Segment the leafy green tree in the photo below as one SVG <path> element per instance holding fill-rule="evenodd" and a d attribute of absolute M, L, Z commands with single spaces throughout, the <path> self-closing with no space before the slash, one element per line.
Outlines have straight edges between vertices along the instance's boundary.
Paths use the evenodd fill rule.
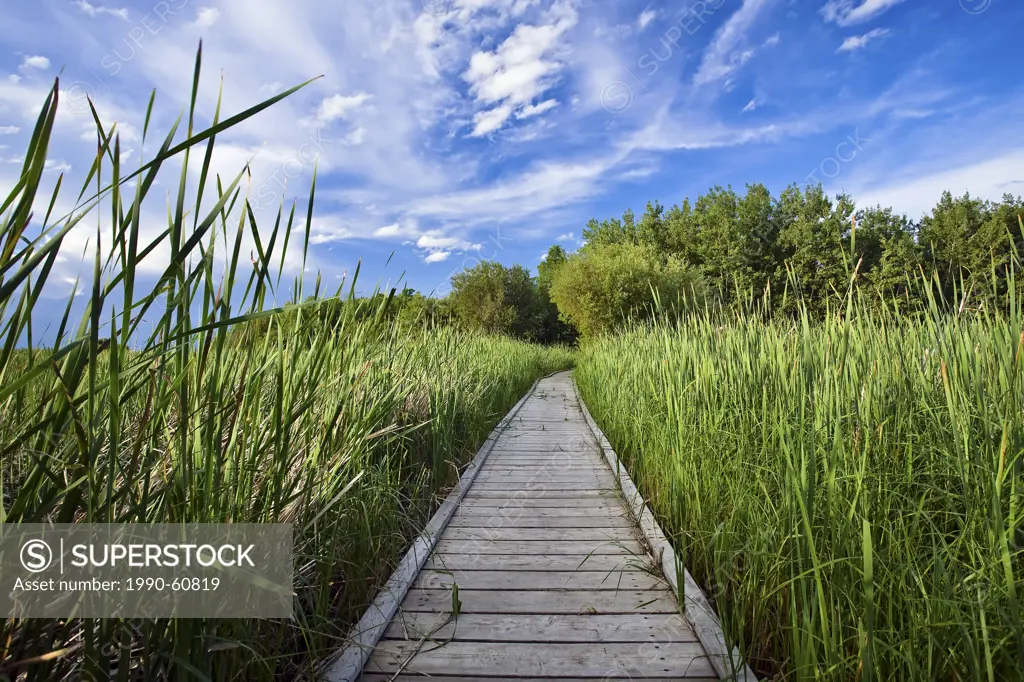
<path fill-rule="evenodd" d="M 494 261 L 485 261 L 452 277 L 452 291 L 449 297 L 452 314 L 459 323 L 467 328 L 495 334 L 503 334 L 526 339 L 536 339 L 538 331 L 538 296 L 530 273 L 520 265 L 506 267 Z"/>
<path fill-rule="evenodd" d="M 538 287 L 541 292 L 549 292 L 556 274 L 561 267 L 568 259 L 568 255 L 562 247 L 558 245 L 554 245 L 549 248 L 546 256 L 542 262 L 538 265 Z"/>
<path fill-rule="evenodd" d="M 568 259 L 568 255 L 561 246 L 555 245 L 550 247 L 545 258 L 538 266 L 538 273 L 537 282 L 539 315 L 540 319 L 537 340 L 543 343 L 573 343 L 576 339 L 577 334 L 574 328 L 561 319 L 558 309 L 551 297 L 551 287 L 558 272 Z"/>
<path fill-rule="evenodd" d="M 925 267 L 935 276 L 940 293 L 950 304 L 956 304 L 955 299 L 964 294 L 963 289 L 971 286 L 973 275 L 981 264 L 979 256 L 987 250 L 983 237 L 979 238 L 982 226 L 986 223 L 989 211 L 987 202 L 971 198 L 969 194 L 956 199 L 946 190 L 931 213 L 921 221 L 920 240 L 923 250 Z"/>
<path fill-rule="evenodd" d="M 396 313 L 395 317 L 397 324 L 406 329 L 431 328 L 445 326 L 451 323 L 451 313 L 446 299 L 438 299 L 424 296 L 412 289 L 405 289 L 401 295 L 395 298 Z"/>
<path fill-rule="evenodd" d="M 667 223 L 664 214 L 664 208 L 658 201 L 647 203 L 645 212 L 641 218 L 636 231 L 636 239 L 637 243 L 651 246 L 660 253 L 667 253 L 669 239 Z"/>
<path fill-rule="evenodd" d="M 700 221 L 688 198 L 683 201 L 681 206 L 672 206 L 665 215 L 666 250 L 691 266 L 697 268 L 702 268 L 704 263 L 700 244 L 701 236 Z"/>
<path fill-rule="evenodd" d="M 583 238 L 589 244 L 638 244 L 637 226 L 635 222 L 635 217 L 631 209 L 627 209 L 624 213 L 621 221 L 615 218 L 605 220 L 600 222 L 595 219 L 591 219 L 583 230 Z"/>
<path fill-rule="evenodd" d="M 850 252 L 855 265 L 859 265 L 857 283 L 874 297 L 887 303 L 897 299 L 907 299 L 916 287 L 909 286 L 920 279 L 919 269 L 921 260 L 920 251 L 915 240 L 916 226 L 904 215 L 895 213 L 892 209 L 877 207 L 859 211 L 856 215 L 856 229 L 851 231 L 848 239 Z M 915 304 L 920 301 L 904 301 Z"/>
<path fill-rule="evenodd" d="M 797 190 L 783 194 L 781 210 L 789 222 L 779 233 L 779 240 L 792 280 L 795 292 L 810 312 L 820 315 L 835 296 L 845 296 L 853 269 L 845 249 L 845 236 L 852 225 L 854 206 L 848 196 L 840 195 L 834 204 L 819 185 L 808 187 L 802 194 Z"/>
<path fill-rule="evenodd" d="M 670 244 L 673 252 L 689 264 L 699 268 L 706 281 L 727 303 L 744 301 L 753 296 L 761 297 L 779 268 L 781 253 L 777 240 L 780 227 L 776 215 L 774 200 L 765 185 L 748 185 L 746 195 L 740 197 L 730 188 L 714 187 L 709 193 L 699 196 L 692 210 L 687 200 L 681 209 L 673 207 L 667 218 Z"/>
<path fill-rule="evenodd" d="M 666 258 L 650 245 L 592 243 L 570 257 L 557 271 L 551 289 L 551 295 L 563 319 L 571 323 L 586 337 L 613 331 L 632 319 L 644 319 L 656 314 L 673 315 L 702 299 L 703 289 L 699 276 L 674 257 Z"/>

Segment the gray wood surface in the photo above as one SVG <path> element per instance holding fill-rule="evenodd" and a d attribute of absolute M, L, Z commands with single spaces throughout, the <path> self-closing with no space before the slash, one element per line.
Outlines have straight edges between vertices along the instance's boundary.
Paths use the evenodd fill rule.
<path fill-rule="evenodd" d="M 483 679 L 489 682 L 551 682 L 556 679 L 560 682 L 594 682 L 598 680 L 602 682 L 636 682 L 640 679 L 658 682 L 719 682 L 719 677 L 649 677 L 639 678 L 633 677 L 626 673 L 620 674 L 616 671 L 600 678 L 588 677 L 497 677 L 487 676 L 482 678 L 468 677 L 457 677 L 450 675 L 395 675 L 391 673 L 367 673 L 359 678 L 360 682 L 428 682 L 471 682 L 476 679 Z"/>
<path fill-rule="evenodd" d="M 544 571 L 492 571 L 480 570 L 453 572 L 424 570 L 418 578 L 414 586 L 426 589 L 450 589 L 456 583 L 460 591 L 476 589 L 491 590 L 550 590 L 563 589 L 586 590 L 644 590 L 663 589 L 667 584 L 662 577 L 640 571 L 584 571 L 566 572 Z"/>
<path fill-rule="evenodd" d="M 563 682 L 627 679 L 690 680 L 718 679 L 695 631 L 681 614 L 675 595 L 640 537 L 615 477 L 580 405 L 567 372 L 542 380 L 500 434 L 440 536 L 364 668 L 364 681 L 426 679 L 446 681 L 557 679 Z"/>
<path fill-rule="evenodd" d="M 435 554 L 428 558 L 425 567 L 432 570 L 468 571 L 477 570 L 538 571 L 605 571 L 646 570 L 654 568 L 652 559 L 645 556 L 638 557 L 626 555 L 503 555 L 476 553 L 472 554 Z"/>
<path fill-rule="evenodd" d="M 605 529 L 556 528 L 528 529 L 498 528 L 475 529 L 471 528 L 450 528 L 445 535 L 445 540 L 479 540 L 486 541 L 509 540 L 566 540 L 571 541 L 590 540 L 606 541 L 635 539 L 637 533 L 631 528 L 625 529 L 621 528 Z"/>
<path fill-rule="evenodd" d="M 674 677 L 699 676 L 705 677 L 715 674 L 699 643 L 681 642 L 648 645 L 649 651 L 643 650 L 634 643 L 580 643 L 539 646 L 535 643 L 507 643 L 452 641 L 443 646 L 421 646 L 417 640 L 388 640 L 381 641 L 367 665 L 367 672 L 394 672 L 404 665 L 404 672 L 432 675 L 436 674 L 465 675 L 479 679 L 498 672 L 515 676 L 525 675 L 555 677 L 570 676 L 603 679 L 618 672 L 636 678 L 649 678 L 648 671 Z"/>
<path fill-rule="evenodd" d="M 448 623 L 434 633 L 434 640 L 461 636 L 462 641 L 535 642 L 539 636 L 550 642 L 575 643 L 601 642 L 606 643 L 697 641 L 685 628 L 679 614 L 558 615 L 514 614 L 467 614 L 457 622 Z M 424 613 L 409 613 L 395 619 L 389 628 L 386 636 L 393 639 L 420 637 L 432 624 L 432 616 Z M 686 640 L 677 639 L 680 635 L 689 636 Z"/>
<path fill-rule="evenodd" d="M 437 544 L 436 551 L 440 553 L 456 554 L 477 552 L 495 554 L 515 554 L 526 555 L 530 554 L 553 555 L 561 554 L 574 555 L 596 554 L 601 555 L 635 555 L 644 554 L 644 549 L 637 540 L 613 541 L 554 541 L 520 540 L 516 541 L 483 539 L 463 540 L 450 540 L 444 539 Z"/>

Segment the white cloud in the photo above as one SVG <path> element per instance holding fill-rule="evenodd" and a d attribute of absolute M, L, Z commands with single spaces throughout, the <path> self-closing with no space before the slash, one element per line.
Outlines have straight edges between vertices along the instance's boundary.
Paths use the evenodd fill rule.
<path fill-rule="evenodd" d="M 21 67 L 24 70 L 32 69 L 45 70 L 49 68 L 50 64 L 50 60 L 44 56 L 34 55 L 32 56 L 26 56 L 23 60 Z"/>
<path fill-rule="evenodd" d="M 0 126 L 0 135 L 9 135 L 16 134 L 21 130 L 16 126 Z"/>
<path fill-rule="evenodd" d="M 751 112 L 755 110 L 760 106 L 760 102 L 755 98 L 750 100 L 742 110 L 742 114 L 743 113 Z"/>
<path fill-rule="evenodd" d="M 556 238 L 556 242 L 563 243 L 576 241 L 576 237 L 575 233 L 571 232 L 560 235 Z"/>
<path fill-rule="evenodd" d="M 345 224 L 343 220 L 335 216 L 322 216 L 315 217 L 310 227 L 310 243 L 318 245 L 344 241 L 352 238 L 356 236 L 350 228 Z"/>
<path fill-rule="evenodd" d="M 201 29 L 210 28 L 216 23 L 220 16 L 220 12 L 218 9 L 210 7 L 201 7 L 198 11 L 194 25 Z"/>
<path fill-rule="evenodd" d="M 347 146 L 353 146 L 362 144 L 366 139 L 366 129 L 362 127 L 359 127 L 343 137 L 342 143 Z"/>
<path fill-rule="evenodd" d="M 646 10 L 639 15 L 637 22 L 639 29 L 642 30 L 646 28 L 657 16 L 656 12 L 652 10 Z"/>
<path fill-rule="evenodd" d="M 430 264 L 435 263 L 444 262 L 450 257 L 451 253 L 450 251 L 436 251 L 428 254 L 422 259 L 424 263 Z"/>
<path fill-rule="evenodd" d="M 316 122 L 326 124 L 344 118 L 374 97 L 364 92 L 360 92 L 352 95 L 345 95 L 337 94 L 324 98 L 317 107 L 314 117 Z"/>
<path fill-rule="evenodd" d="M 568 206 L 593 196 L 599 192 L 602 176 L 621 162 L 629 154 L 630 149 L 616 149 L 603 156 L 583 161 L 569 162 L 548 161 L 536 164 L 515 175 L 486 187 L 463 190 L 425 198 L 414 203 L 410 209 L 412 215 L 459 221 L 471 225 L 492 224 L 496 221 L 512 221 L 538 215 L 550 215 L 553 210 Z"/>
<path fill-rule="evenodd" d="M 936 204 L 944 191 L 948 190 L 955 196 L 961 196 L 966 192 L 977 198 L 999 201 L 1004 193 L 1020 193 L 1022 185 L 1007 180 L 1020 177 L 1020 170 L 1024 164 L 1024 148 L 1020 148 L 987 160 L 929 173 L 923 167 L 921 172 L 906 172 L 903 182 L 888 175 L 871 184 L 850 187 L 851 194 L 861 208 L 878 205 L 890 207 L 915 219 L 929 212 Z M 933 167 L 930 162 L 926 167 Z"/>
<path fill-rule="evenodd" d="M 469 68 L 462 74 L 478 104 L 491 108 L 475 114 L 472 136 L 483 136 L 500 129 L 513 114 L 533 106 L 533 102 L 556 84 L 563 69 L 564 35 L 577 24 L 578 14 L 569 2 L 556 2 L 547 15 L 548 22 L 535 25 L 519 24 L 508 38 L 494 51 L 478 51 L 470 57 Z"/>
<path fill-rule="evenodd" d="M 91 4 L 85 0 L 75 0 L 74 3 L 82 12 L 91 17 L 96 17 L 103 14 L 113 15 L 124 20 L 129 20 L 127 8 L 110 8 L 103 6 L 97 6 Z"/>
<path fill-rule="evenodd" d="M 762 12 L 772 4 L 775 0 L 744 0 L 743 4 L 726 22 L 718 31 L 704 53 L 703 58 L 694 79 L 695 85 L 705 85 L 723 79 L 736 71 L 754 56 L 755 51 L 747 46 L 748 33 L 757 23 Z"/>
<path fill-rule="evenodd" d="M 888 35 L 890 31 L 887 29 L 878 28 L 872 30 L 865 34 L 857 36 L 853 36 L 846 38 L 842 44 L 836 52 L 852 52 L 864 48 L 870 42 L 878 38 Z"/>
<path fill-rule="evenodd" d="M 779 32 L 777 32 L 763 42 L 763 47 L 773 47 L 778 45 L 781 41 L 781 37 Z"/>
<path fill-rule="evenodd" d="M 70 171 L 73 167 L 65 161 L 56 161 L 52 159 L 47 159 L 44 163 L 44 169 L 50 171 L 61 173 L 62 172 Z"/>
<path fill-rule="evenodd" d="M 20 82 L 21 78 L 21 77 L 16 74 L 10 74 L 7 79 L 11 82 L 16 84 Z"/>
<path fill-rule="evenodd" d="M 457 250 L 461 251 L 476 250 L 480 249 L 482 245 L 472 243 L 466 240 L 454 237 L 442 236 L 434 233 L 421 235 L 416 243 L 417 248 L 429 250 Z"/>
<path fill-rule="evenodd" d="M 535 105 L 525 107 L 517 114 L 517 118 L 522 119 L 542 114 L 558 106 L 558 101 L 554 99 L 550 99 Z"/>
<path fill-rule="evenodd" d="M 904 0 L 853 0 L 830 0 L 821 10 L 822 14 L 826 21 L 833 22 L 840 26 L 848 26 L 867 21 L 877 16 Z"/>
<path fill-rule="evenodd" d="M 487 111 L 481 111 L 474 115 L 474 129 L 471 135 L 475 137 L 485 136 L 500 129 L 513 113 L 513 108 L 508 105 L 503 105 Z"/>
<path fill-rule="evenodd" d="M 373 237 L 386 239 L 401 238 L 411 238 L 420 235 L 418 227 L 415 223 L 396 223 L 376 229 L 373 233 Z"/>

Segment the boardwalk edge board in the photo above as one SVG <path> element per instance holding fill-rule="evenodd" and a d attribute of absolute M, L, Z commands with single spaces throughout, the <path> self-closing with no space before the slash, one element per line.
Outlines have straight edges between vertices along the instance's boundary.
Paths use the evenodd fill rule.
<path fill-rule="evenodd" d="M 683 616 L 692 627 L 705 650 L 716 673 L 724 680 L 734 680 L 738 682 L 757 682 L 758 679 L 742 659 L 736 648 L 729 652 L 720 622 L 712 606 L 687 569 L 678 560 L 675 552 L 625 467 L 619 460 L 605 435 L 591 415 L 573 377 L 571 383 L 586 422 L 596 438 L 608 464 L 618 481 L 628 509 L 633 516 L 653 556 L 659 558 L 662 572 L 677 596 L 681 596 Z M 684 589 L 680 590 L 679 579 L 683 579 Z"/>
<path fill-rule="evenodd" d="M 558 372 L 537 379 L 526 393 L 494 428 L 463 473 L 457 486 L 453 489 L 415 540 L 393 573 L 359 621 L 351 630 L 339 655 L 325 671 L 322 678 L 330 682 L 355 682 L 360 676 L 367 661 L 392 620 L 461 502 L 472 485 L 496 442 L 543 379 L 558 373 Z"/>

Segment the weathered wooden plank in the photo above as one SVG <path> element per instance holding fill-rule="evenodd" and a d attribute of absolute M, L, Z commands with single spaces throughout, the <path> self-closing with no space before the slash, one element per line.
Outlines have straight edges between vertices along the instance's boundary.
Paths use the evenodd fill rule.
<path fill-rule="evenodd" d="M 493 472 L 481 477 L 476 484 L 486 487 L 505 484 L 510 490 L 525 489 L 537 485 L 545 485 L 550 488 L 573 490 L 580 489 L 614 489 L 615 481 L 611 476 L 602 477 L 590 472 L 580 471 L 574 474 L 553 474 L 549 472 L 530 474 L 507 472 L 509 473 Z M 563 488 L 566 484 L 578 484 L 573 487 Z"/>
<path fill-rule="evenodd" d="M 519 475 L 490 475 L 482 480 L 478 480 L 476 484 L 482 486 L 480 490 L 493 489 L 519 490 L 542 489 L 575 491 L 581 489 L 590 490 L 597 489 L 614 490 L 615 482 L 612 478 L 602 479 L 589 473 L 581 472 L 574 476 L 565 476 L 551 477 L 543 475 L 529 476 Z"/>
<path fill-rule="evenodd" d="M 527 517 L 542 518 L 560 518 L 575 517 L 620 519 L 625 517 L 625 512 L 621 507 L 617 510 L 613 507 L 597 508 L 554 508 L 518 507 L 513 504 L 499 510 L 469 509 L 461 507 L 454 517 L 456 519 L 474 517 L 484 517 L 495 515 L 504 518 L 523 518 Z"/>
<path fill-rule="evenodd" d="M 583 571 L 573 572 L 559 571 L 555 572 L 535 571 L 471 571 L 449 572 L 425 570 L 420 575 L 414 586 L 425 589 L 448 589 L 457 584 L 460 591 L 467 590 L 553 590 L 562 589 L 585 590 L 640 590 L 667 589 L 667 583 L 659 577 L 643 571 Z"/>
<path fill-rule="evenodd" d="M 599 443 L 590 432 L 576 424 L 571 424 L 564 427 L 540 428 L 536 427 L 522 428 L 507 433 L 505 438 L 501 438 L 501 444 L 505 447 L 513 446 L 522 443 L 528 443 L 547 445 L 560 445 L 564 447 L 589 447 Z"/>
<path fill-rule="evenodd" d="M 484 499 L 464 501 L 460 507 L 468 512 L 486 508 L 495 509 L 541 508 L 577 508 L 622 510 L 621 504 L 616 500 L 598 497 L 573 499 L 575 498 L 547 499 L 543 498 L 522 498 L 506 502 Z"/>
<path fill-rule="evenodd" d="M 542 428 L 538 426 L 514 425 L 506 430 L 502 435 L 501 442 L 507 444 L 530 440 L 538 442 L 554 442 L 566 444 L 591 443 L 599 443 L 592 433 L 577 425 L 570 425 L 562 427 Z"/>
<path fill-rule="evenodd" d="M 520 455 L 501 456 L 489 461 L 487 469 L 511 468 L 528 469 L 546 469 L 578 471 L 584 470 L 612 475 L 612 471 L 608 471 L 598 455 L 590 454 L 561 453 L 554 456 L 542 455 L 535 457 Z"/>
<path fill-rule="evenodd" d="M 591 434 L 587 433 L 580 425 L 559 422 L 546 424 L 535 423 L 511 428 L 506 432 L 505 442 L 531 438 L 546 441 L 550 440 L 578 442 L 596 442 Z"/>
<path fill-rule="evenodd" d="M 526 478 L 544 476 L 558 478 L 586 476 L 596 478 L 614 479 L 613 473 L 584 461 L 572 460 L 557 462 L 529 462 L 504 460 L 495 462 L 482 470 L 481 476 L 486 475 L 492 477 L 511 477 L 518 476 Z"/>
<path fill-rule="evenodd" d="M 534 450 L 527 450 L 516 448 L 510 448 L 494 455 L 493 459 L 489 458 L 489 462 L 542 463 L 553 461 L 560 462 L 577 462 L 602 469 L 606 467 L 599 451 L 589 449 L 572 451 L 564 450 L 552 450 L 548 451 Z"/>
<path fill-rule="evenodd" d="M 498 677 L 490 675 L 479 675 L 458 677 L 451 675 L 402 675 L 366 673 L 359 678 L 359 682 L 472 682 L 478 680 L 485 680 L 489 682 L 551 682 L 555 679 L 559 682 L 637 682 L 637 679 L 626 673 L 621 677 L 614 675 L 604 675 L 600 677 Z M 658 682 L 722 682 L 716 677 L 648 677 L 642 679 Z"/>
<path fill-rule="evenodd" d="M 594 484 L 589 481 L 574 481 L 570 480 L 562 481 L 554 480 L 556 481 L 541 481 L 547 484 L 549 488 L 553 489 L 570 490 L 588 490 L 593 488 Z M 475 483 L 474 487 L 484 490 L 502 483 L 501 481 L 484 481 Z M 530 481 L 506 481 L 503 483 L 512 484 L 521 484 L 521 488 L 525 489 L 525 485 Z M 602 488 L 606 485 L 615 486 L 614 479 L 609 478 L 607 484 L 602 484 Z M 518 488 L 510 486 L 511 491 Z"/>
<path fill-rule="evenodd" d="M 503 490 L 511 492 L 536 490 L 563 491 L 613 490 L 613 484 L 595 484 L 588 482 L 579 483 L 570 481 L 562 482 L 557 481 L 553 482 L 541 482 L 534 484 L 523 482 L 508 482 L 504 483 L 492 482 L 477 483 L 473 486 L 480 491 L 495 490 Z"/>
<path fill-rule="evenodd" d="M 503 528 L 448 528 L 444 535 L 445 540 L 536 540 L 559 541 L 607 541 L 635 539 L 636 535 L 634 528 L 618 528 Z"/>
<path fill-rule="evenodd" d="M 491 466 L 486 467 L 482 472 L 492 476 L 510 476 L 517 475 L 526 477 L 539 476 L 565 477 L 585 475 L 599 478 L 606 477 L 612 480 L 613 476 L 611 472 L 585 461 L 575 460 L 532 461 L 512 460 L 494 461 Z"/>
<path fill-rule="evenodd" d="M 550 468 L 576 470 L 607 471 L 610 475 L 612 472 L 606 470 L 604 464 L 597 455 L 589 454 L 577 454 L 564 453 L 554 456 L 548 456 L 530 457 L 517 455 L 496 457 L 488 462 L 487 469 L 496 468 Z"/>
<path fill-rule="evenodd" d="M 541 490 L 524 490 L 520 491 L 498 490 L 475 490 L 471 488 L 464 498 L 465 500 L 492 499 L 518 500 L 523 499 L 549 499 L 553 498 L 570 499 L 592 498 L 613 499 L 619 499 L 619 493 L 615 490 L 597 490 L 561 491 L 545 489 Z"/>
<path fill-rule="evenodd" d="M 514 451 L 569 452 L 592 452 L 599 445 L 590 438 L 574 437 L 553 438 L 550 434 L 546 437 L 527 437 L 511 438 L 499 441 L 497 445 L 501 452 Z"/>
<path fill-rule="evenodd" d="M 386 640 L 375 651 L 367 667 L 368 672 L 394 672 L 404 665 L 407 672 L 434 675 L 438 674 L 474 676 L 478 677 L 498 672 L 510 676 L 561 677 L 565 676 L 606 678 L 618 675 L 641 679 L 653 677 L 707 677 L 715 675 L 699 643 L 653 644 L 642 655 L 636 643 L 537 644 L 533 643 L 452 642 L 439 648 L 420 647 L 417 642 Z"/>
<path fill-rule="evenodd" d="M 482 554 L 434 554 L 427 560 L 425 568 L 429 570 L 469 571 L 477 570 L 534 571 L 566 572 L 579 571 L 650 571 L 652 566 L 649 558 L 628 556 L 608 555 L 575 556 L 567 555 L 504 555 Z"/>
<path fill-rule="evenodd" d="M 626 528 L 632 527 L 630 523 L 626 518 L 621 516 L 591 517 L 520 517 L 508 518 L 500 516 L 465 516 L 452 519 L 451 526 L 457 528 Z"/>
<path fill-rule="evenodd" d="M 499 441 L 496 446 L 500 455 L 505 455 L 511 453 L 517 453 L 527 456 L 538 456 L 558 454 L 582 455 L 589 454 L 600 454 L 599 446 L 591 441 L 567 441 L 537 438 L 539 439 L 532 439 L 528 442 L 521 439 L 504 441 Z"/>
<path fill-rule="evenodd" d="M 522 456 L 511 456 L 497 457 L 488 463 L 484 470 L 501 469 L 540 469 L 551 468 L 573 470 L 588 470 L 612 474 L 605 467 L 603 462 L 595 455 L 566 454 L 561 456 L 553 457 L 530 458 Z"/>
<path fill-rule="evenodd" d="M 435 550 L 442 553 L 457 554 L 486 553 L 491 554 L 510 554 L 527 555 L 531 554 L 554 555 L 562 554 L 573 555 L 640 555 L 645 551 L 637 540 L 611 541 L 544 541 L 534 540 L 518 541 L 481 539 L 467 540 L 455 540 L 441 539 Z"/>
<path fill-rule="evenodd" d="M 551 615 L 523 614 L 461 614 L 434 632 L 433 640 L 513 642 L 576 643 L 643 643 L 648 642 L 668 644 L 697 641 L 695 636 L 679 614 Z M 406 613 L 398 615 L 385 634 L 385 638 L 399 640 L 418 639 L 435 625 L 436 613 Z"/>
<path fill-rule="evenodd" d="M 511 454 L 519 456 L 531 456 L 536 457 L 562 455 L 580 456 L 585 455 L 599 454 L 597 446 L 589 443 L 579 444 L 560 443 L 538 439 L 530 442 L 521 441 L 517 442 L 508 441 L 502 442 L 496 455 L 502 457 Z"/>
<path fill-rule="evenodd" d="M 488 483 L 529 483 L 538 481 L 554 483 L 581 482 L 588 482 L 594 484 L 614 484 L 615 480 L 610 474 L 601 474 L 586 470 L 570 471 L 564 472 L 555 470 L 519 471 L 493 471 L 482 472 L 477 480 L 477 484 Z"/>
<path fill-rule="evenodd" d="M 462 613 L 500 613 L 561 614 L 678 613 L 678 608 L 671 592 L 667 589 L 657 590 L 631 590 L 609 591 L 577 590 L 509 590 L 505 591 L 471 590 L 459 593 Z M 451 610 L 452 592 L 446 589 L 422 589 L 414 588 L 409 591 L 401 606 L 402 612 L 443 612 Z"/>

